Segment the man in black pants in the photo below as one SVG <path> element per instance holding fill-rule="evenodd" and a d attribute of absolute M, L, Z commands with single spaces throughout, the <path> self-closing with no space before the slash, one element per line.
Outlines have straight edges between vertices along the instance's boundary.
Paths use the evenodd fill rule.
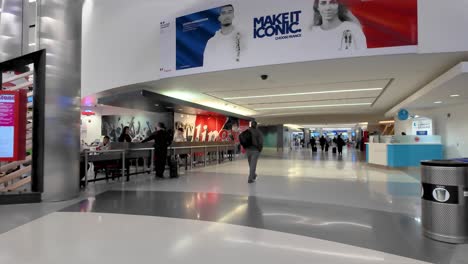
<path fill-rule="evenodd" d="M 154 140 L 155 158 L 155 163 L 156 177 L 164 178 L 164 173 L 166 164 L 167 156 L 167 151 L 172 142 L 172 139 L 166 129 L 165 125 L 162 123 L 158 123 L 156 127 L 156 132 L 141 142 L 143 143 Z"/>
<path fill-rule="evenodd" d="M 326 143 L 327 143 L 327 141 L 323 135 L 322 135 L 319 140 L 319 141 L 321 148 L 322 152 L 324 151 Z"/>

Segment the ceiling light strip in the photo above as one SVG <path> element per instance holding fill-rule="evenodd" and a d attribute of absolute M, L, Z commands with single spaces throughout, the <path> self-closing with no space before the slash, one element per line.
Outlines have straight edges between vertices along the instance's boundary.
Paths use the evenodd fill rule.
<path fill-rule="evenodd" d="M 292 109 L 311 108 L 317 108 L 336 107 L 356 106 L 369 106 L 373 104 L 371 103 L 355 103 L 351 104 L 340 104 L 320 105 L 315 105 L 301 106 L 297 106 L 277 107 L 259 108 L 253 109 L 257 111 L 264 110 L 271 110 L 288 109 Z"/>
<path fill-rule="evenodd" d="M 365 88 L 363 89 L 355 89 L 341 90 L 321 91 L 314 92 L 294 93 L 278 94 L 264 95 L 250 96 L 232 97 L 222 98 L 225 100 L 250 99 L 259 98 L 275 97 L 294 96 L 306 95 L 327 94 L 341 93 L 352 92 L 361 92 L 376 91 L 380 91 L 384 89 L 382 88 Z"/>

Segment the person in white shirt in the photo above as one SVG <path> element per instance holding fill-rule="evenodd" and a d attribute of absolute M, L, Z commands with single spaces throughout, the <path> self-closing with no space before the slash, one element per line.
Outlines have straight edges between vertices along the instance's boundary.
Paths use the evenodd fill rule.
<path fill-rule="evenodd" d="M 104 136 L 103 140 L 104 141 L 100 143 L 96 149 L 99 150 L 110 150 L 110 138 L 108 136 Z"/>
<path fill-rule="evenodd" d="M 314 25 L 310 34 L 310 39 L 313 43 L 313 47 L 325 50 L 347 51 L 359 50 L 363 50 L 367 49 L 367 44 L 366 37 L 362 29 L 359 21 L 347 8 L 340 0 L 315 0 L 314 5 Z"/>
<path fill-rule="evenodd" d="M 241 58 L 242 45 L 241 40 L 241 33 L 237 31 L 233 23 L 234 17 L 235 17 L 233 5 L 226 5 L 220 8 L 220 13 L 218 20 L 221 25 L 221 29 L 217 31 L 213 37 L 209 39 L 205 48 L 203 67 L 210 69 L 210 68 L 214 69 L 221 68 L 225 65 L 228 65 L 240 62 Z"/>

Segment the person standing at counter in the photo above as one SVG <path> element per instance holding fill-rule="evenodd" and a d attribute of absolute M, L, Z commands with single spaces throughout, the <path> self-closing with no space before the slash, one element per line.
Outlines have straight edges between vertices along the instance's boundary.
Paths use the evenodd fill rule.
<path fill-rule="evenodd" d="M 151 135 L 147 138 L 141 142 L 144 143 L 149 141 L 154 140 L 155 158 L 155 163 L 156 177 L 164 178 L 164 174 L 167 158 L 167 154 L 168 148 L 172 142 L 172 138 L 166 130 L 166 126 L 162 123 L 158 123 L 156 127 L 156 132 Z"/>
<path fill-rule="evenodd" d="M 126 127 L 124 127 L 123 131 L 118 140 L 118 142 L 130 142 L 128 143 L 132 142 L 132 139 L 130 135 L 130 129 L 127 125 Z"/>

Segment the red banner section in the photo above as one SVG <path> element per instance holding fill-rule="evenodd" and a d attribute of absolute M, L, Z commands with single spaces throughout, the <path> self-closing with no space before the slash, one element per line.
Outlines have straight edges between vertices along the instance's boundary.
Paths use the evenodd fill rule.
<path fill-rule="evenodd" d="M 222 116 L 190 115 L 175 113 L 175 130 L 182 128 L 184 131 L 184 138 L 189 142 L 196 142 L 233 141 L 237 143 L 239 142 L 238 135 L 249 127 L 249 121 L 244 120 L 240 120 L 236 118 Z"/>
<path fill-rule="evenodd" d="M 26 157 L 26 127 L 27 105 L 27 94 L 25 90 L 21 90 L 17 91 L 0 91 L 0 161 L 15 161 L 24 160 Z"/>
<path fill-rule="evenodd" d="M 351 0 L 339 0 L 345 6 L 355 15 L 362 26 L 363 31 L 367 39 L 367 48 L 379 48 L 405 46 L 418 44 L 418 26 L 417 1 L 411 0 L 383 0 L 373 1 Z"/>

